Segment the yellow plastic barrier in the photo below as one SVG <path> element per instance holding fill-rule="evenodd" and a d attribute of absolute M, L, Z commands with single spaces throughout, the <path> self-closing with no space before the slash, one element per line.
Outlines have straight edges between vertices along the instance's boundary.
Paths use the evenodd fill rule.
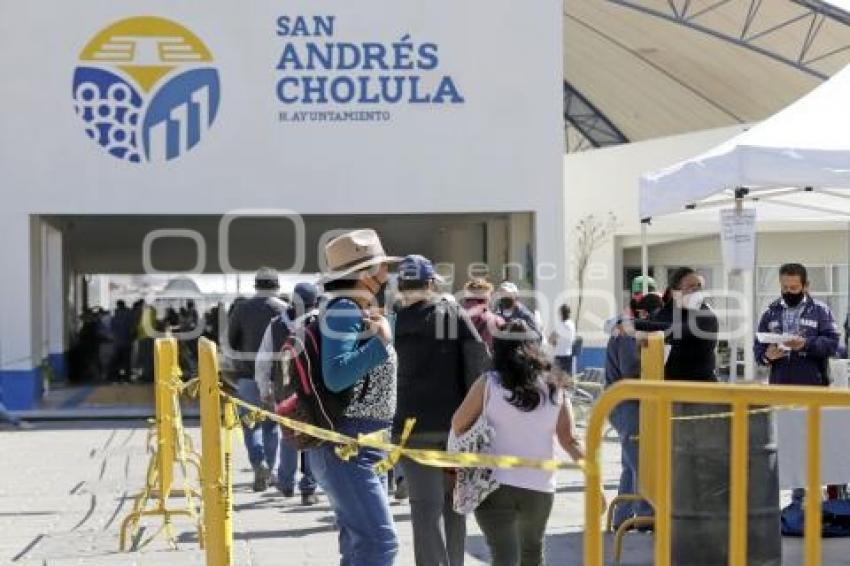
<path fill-rule="evenodd" d="M 585 462 L 586 488 L 588 492 L 601 489 L 601 471 L 600 458 L 603 429 L 607 416 L 618 403 L 629 400 L 640 400 L 642 409 L 648 400 L 656 405 L 654 420 L 656 428 L 656 457 L 648 467 L 654 476 L 655 536 L 655 565 L 668 566 L 670 562 L 671 538 L 671 444 L 672 428 L 671 403 L 703 403 L 728 404 L 732 406 L 732 430 L 731 434 L 729 560 L 730 566 L 745 566 L 747 558 L 747 531 L 748 424 L 749 406 L 800 407 L 808 409 L 807 490 L 811 495 L 821 492 L 820 463 L 821 407 L 850 407 L 850 392 L 816 387 L 723 385 L 712 383 L 633 381 L 625 380 L 613 386 L 600 397 L 589 419 L 587 431 L 587 457 Z M 819 497 L 807 497 L 805 501 L 805 563 L 810 566 L 819 566 L 821 562 L 821 503 Z M 594 497 L 585 497 L 585 516 L 584 565 L 601 566 L 603 562 L 602 532 L 595 528 L 601 509 L 599 500 Z"/>
<path fill-rule="evenodd" d="M 204 508 L 203 518 L 206 537 L 206 566 L 229 566 L 233 565 L 232 518 L 232 434 L 237 422 L 234 405 L 226 399 L 222 400 L 219 383 L 219 371 L 216 344 L 202 337 L 199 341 L 199 366 L 202 444 L 201 478 Z"/>
<path fill-rule="evenodd" d="M 155 439 L 155 446 L 148 466 L 145 487 L 135 498 L 134 507 L 122 523 L 119 546 L 122 552 L 127 550 L 128 537 L 137 532 L 141 518 L 147 516 L 161 516 L 164 524 L 154 534 L 140 544 L 135 544 L 133 549 L 137 550 L 149 544 L 160 532 L 165 532 L 168 541 L 172 547 L 176 547 L 172 516 L 187 516 L 196 524 L 200 545 L 204 544 L 203 530 L 195 500 L 201 495 L 190 486 L 188 468 L 191 463 L 199 472 L 199 465 L 190 440 L 183 427 L 179 401 L 179 396 L 184 387 L 177 385 L 180 376 L 177 342 L 172 338 L 155 340 L 155 417 L 149 437 Z M 184 483 L 183 489 L 174 489 L 174 464 L 181 466 Z M 184 505 L 178 508 L 168 507 L 168 500 L 175 496 L 182 496 Z M 152 509 L 148 509 L 148 504 L 153 497 L 156 503 Z"/>
<path fill-rule="evenodd" d="M 650 463 L 655 461 L 658 453 L 658 446 L 651 440 L 656 438 L 658 429 L 655 417 L 658 409 L 658 404 L 652 400 L 641 402 L 639 429 L 639 462 L 645 462 Z M 664 335 L 661 331 L 650 335 L 646 344 L 641 349 L 641 381 L 664 382 Z M 638 474 L 639 492 L 644 498 L 653 503 L 656 497 L 657 484 L 654 475 L 650 473 L 644 474 Z M 642 438 L 647 438 L 648 442 L 640 442 Z"/>
<path fill-rule="evenodd" d="M 638 444 L 640 468 L 649 468 L 655 460 L 657 452 L 656 433 L 657 429 L 655 416 L 658 404 L 653 400 L 641 401 L 639 428 L 639 440 Z M 657 332 L 649 335 L 646 341 L 641 347 L 641 381 L 664 381 L 664 332 Z M 613 499 L 609 507 L 606 525 L 606 530 L 611 531 L 613 527 L 613 518 L 616 507 L 621 504 L 645 501 L 654 502 L 657 484 L 655 475 L 647 469 L 646 473 L 638 473 L 637 495 L 619 495 Z M 634 528 L 654 526 L 655 521 L 653 517 L 633 517 L 625 521 L 619 526 L 615 535 L 614 557 L 617 564 L 620 560 L 624 536 Z"/>

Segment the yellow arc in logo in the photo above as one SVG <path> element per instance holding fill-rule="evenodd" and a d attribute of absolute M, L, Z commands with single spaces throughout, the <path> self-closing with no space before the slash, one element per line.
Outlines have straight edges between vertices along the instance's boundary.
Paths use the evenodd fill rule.
<path fill-rule="evenodd" d="M 180 65 L 212 61 L 212 56 L 208 49 L 198 37 L 186 28 L 172 21 L 162 18 L 146 16 L 126 19 L 115 23 L 100 32 L 85 46 L 80 54 L 80 60 L 114 65 L 131 76 L 144 91 L 148 92 L 158 80 L 174 68 Z"/>

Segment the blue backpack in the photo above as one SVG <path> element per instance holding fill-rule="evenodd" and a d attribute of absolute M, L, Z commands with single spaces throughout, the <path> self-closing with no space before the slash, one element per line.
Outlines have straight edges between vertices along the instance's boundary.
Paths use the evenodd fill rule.
<path fill-rule="evenodd" d="M 822 501 L 822 537 L 827 538 L 846 537 L 850 536 L 850 500 L 844 499 Z M 804 509 L 800 502 L 794 501 L 783 509 L 781 513 L 781 531 L 784 536 L 804 537 Z"/>

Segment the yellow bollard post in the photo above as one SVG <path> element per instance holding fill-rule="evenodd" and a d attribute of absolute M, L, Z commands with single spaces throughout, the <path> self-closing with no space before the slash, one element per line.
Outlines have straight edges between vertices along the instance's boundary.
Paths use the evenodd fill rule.
<path fill-rule="evenodd" d="M 172 338 L 156 339 L 155 346 L 156 417 L 157 429 L 157 454 L 159 474 L 159 497 L 161 509 L 165 507 L 165 503 L 170 496 L 173 485 L 173 474 L 175 449 L 174 428 L 175 424 L 173 396 L 171 386 L 172 375 L 178 358 L 176 341 Z"/>
<path fill-rule="evenodd" d="M 180 397 L 183 392 L 181 379 L 182 375 L 179 358 L 179 345 L 171 338 L 170 352 L 171 356 L 170 381 L 165 383 L 165 367 L 163 371 L 162 395 L 167 417 L 164 419 L 163 426 L 167 427 L 170 433 L 161 449 L 167 450 L 169 455 L 163 464 L 169 466 L 168 483 L 163 485 L 163 490 L 167 490 L 168 496 L 181 496 L 185 499 L 186 509 L 197 527 L 199 547 L 204 548 L 204 536 L 200 510 L 196 507 L 195 498 L 201 499 L 201 495 L 190 483 L 189 463 L 194 465 L 195 477 L 200 485 L 200 463 L 190 457 L 191 449 L 187 452 L 187 445 L 191 448 L 191 438 L 185 430 L 182 419 L 182 410 L 180 402 Z M 173 489 L 174 478 L 173 473 L 175 463 L 180 464 L 183 480 L 183 489 Z"/>
<path fill-rule="evenodd" d="M 749 431 L 749 423 L 748 406 L 746 401 L 736 401 L 733 405 L 732 427 L 731 432 L 732 440 L 730 470 L 730 511 L 731 519 L 729 527 L 729 566 L 745 566 L 747 562 L 748 511 Z"/>
<path fill-rule="evenodd" d="M 592 565 L 601 565 L 604 557 L 601 537 L 598 532 L 599 517 L 602 512 L 602 503 L 600 498 L 590 495 L 602 491 L 602 482 L 600 461 L 600 455 L 597 448 L 601 442 L 601 433 L 600 440 L 595 444 L 589 441 L 584 464 L 585 486 L 585 537 L 584 541 L 585 564 Z"/>
<path fill-rule="evenodd" d="M 655 332 L 648 335 L 646 344 L 643 346 L 641 354 L 641 380 L 647 380 L 659 381 L 664 379 L 664 332 Z"/>
<path fill-rule="evenodd" d="M 222 431 L 222 402 L 220 394 L 218 362 L 215 343 L 201 337 L 199 344 L 200 405 L 201 411 L 202 446 L 202 487 L 206 549 L 206 566 L 229 566 L 233 565 L 232 528 L 230 497 L 230 475 L 226 473 L 230 465 L 230 457 L 226 455 L 225 449 L 229 447 L 230 430 Z M 230 413 L 229 402 L 225 407 L 225 414 Z M 229 415 L 224 424 L 228 425 L 231 419 Z"/>
<path fill-rule="evenodd" d="M 807 413 L 807 429 L 808 435 L 807 444 L 807 492 L 805 496 L 804 525 L 805 563 L 808 566 L 821 566 L 822 503 L 820 471 L 821 408 L 820 404 L 810 404 Z"/>
<path fill-rule="evenodd" d="M 651 468 L 657 459 L 658 427 L 655 417 L 660 403 L 657 399 L 640 399 L 638 452 L 640 464 L 637 489 L 639 496 L 622 496 L 614 499 L 608 511 L 608 530 L 611 530 L 616 505 L 628 500 L 645 500 L 655 505 L 658 484 L 656 474 Z M 646 342 L 641 348 L 641 381 L 662 381 L 664 377 L 664 343 L 665 337 L 663 332 L 656 332 L 648 335 Z M 618 565 L 621 557 L 624 536 L 635 526 L 654 526 L 654 517 L 641 517 L 625 521 L 615 534 L 614 559 Z"/>
<path fill-rule="evenodd" d="M 179 372 L 177 342 L 172 338 L 156 339 L 154 350 L 155 362 L 155 415 L 153 436 L 156 440 L 155 450 L 151 457 L 143 490 L 136 496 L 133 511 L 129 513 L 122 523 L 119 543 L 121 551 L 126 551 L 129 534 L 135 531 L 142 517 L 151 516 L 162 516 L 163 523 L 160 529 L 141 544 L 136 543 L 133 548 L 138 550 L 152 541 L 159 533 L 164 531 L 171 546 L 176 548 L 176 539 L 173 529 L 172 516 L 188 516 L 197 522 L 197 513 L 191 498 L 191 488 L 187 485 L 181 494 L 186 498 L 186 506 L 182 508 L 168 508 L 168 501 L 170 497 L 177 494 L 173 488 L 177 434 L 182 434 L 182 423 L 172 385 L 174 374 Z M 146 508 L 150 499 L 155 499 L 155 506 L 151 509 Z M 203 542 L 203 533 L 199 530 L 199 540 Z"/>
<path fill-rule="evenodd" d="M 640 468 L 647 469 L 647 473 L 641 473 L 638 469 L 639 493 L 653 503 L 656 496 L 656 474 L 651 472 L 650 467 L 657 459 L 657 436 L 659 431 L 654 416 L 659 407 L 659 400 L 640 400 L 639 440 L 638 444 Z M 649 335 L 647 343 L 641 350 L 641 381 L 662 381 L 664 377 L 664 333 L 658 332 Z"/>
<path fill-rule="evenodd" d="M 672 436 L 671 403 L 668 399 L 661 399 L 657 401 L 656 414 L 656 424 L 658 457 L 656 461 L 656 491 L 653 502 L 655 509 L 655 566 L 669 566 L 671 562 L 671 490 L 672 476 L 671 470 L 672 456 Z"/>
<path fill-rule="evenodd" d="M 238 416 L 236 406 L 229 399 L 225 399 L 223 407 L 223 457 L 224 455 L 223 468 L 225 485 L 224 498 L 224 512 L 225 516 L 224 527 L 224 532 L 225 540 L 229 542 L 232 549 L 233 531 L 232 519 L 233 483 L 233 434 L 239 424 Z"/>

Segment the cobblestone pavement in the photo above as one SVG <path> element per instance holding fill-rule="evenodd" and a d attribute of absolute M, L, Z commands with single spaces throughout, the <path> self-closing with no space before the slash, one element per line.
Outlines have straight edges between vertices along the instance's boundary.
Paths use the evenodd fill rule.
<path fill-rule="evenodd" d="M 132 507 L 132 498 L 142 485 L 148 458 L 145 446 L 147 431 L 143 423 L 114 422 L 37 423 L 35 431 L 0 430 L 0 441 L 5 463 L 0 469 L 0 563 L 20 565 L 87 565 L 96 566 L 204 564 L 204 557 L 190 523 L 177 517 L 178 549 L 171 551 L 160 536 L 141 552 L 118 553 L 119 530 L 122 519 Z M 241 565 L 332 565 L 338 563 L 336 533 L 328 503 L 323 497 L 317 506 L 301 507 L 299 498 L 285 499 L 275 489 L 258 495 L 251 491 L 251 474 L 241 442 L 237 442 L 234 494 L 235 563 Z M 581 475 L 574 471 L 559 472 L 556 502 L 547 532 L 546 551 L 549 564 L 580 565 L 583 518 L 583 488 Z M 413 555 L 409 505 L 394 501 L 392 507 L 398 528 L 401 546 L 397 565 L 413 565 Z M 626 539 L 624 565 L 652 564 L 652 536 L 634 533 Z M 486 545 L 474 520 L 470 517 L 466 565 L 488 564 Z M 613 495 L 619 470 L 617 443 L 609 441 L 605 447 L 603 466 L 607 495 Z M 850 564 L 850 542 L 832 539 L 824 544 L 824 564 Z M 784 564 L 802 564 L 799 541 L 786 540 Z M 155 519 L 147 519 L 140 539 L 153 535 L 159 525 Z M 611 540 L 606 539 L 606 547 L 610 552 Z"/>

